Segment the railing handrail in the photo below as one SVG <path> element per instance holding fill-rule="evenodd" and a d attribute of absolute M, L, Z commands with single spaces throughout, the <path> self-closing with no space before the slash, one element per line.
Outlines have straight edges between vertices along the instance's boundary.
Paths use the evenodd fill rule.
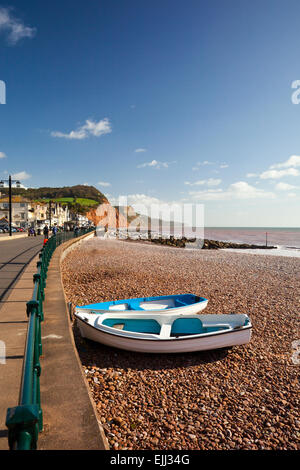
<path fill-rule="evenodd" d="M 41 328 L 41 323 L 44 318 L 43 310 L 44 292 L 49 264 L 53 253 L 57 246 L 72 238 L 77 237 L 90 232 L 95 229 L 80 229 L 76 232 L 60 232 L 55 235 L 51 236 L 41 250 L 37 264 L 37 271 L 33 276 L 34 287 L 31 300 L 27 302 L 26 307 L 27 315 L 29 319 L 28 324 L 23 364 L 18 406 L 7 409 L 6 425 L 8 428 L 8 440 L 10 449 L 25 450 L 37 449 L 38 434 L 43 428 L 43 415 L 41 406 L 40 391 L 40 380 L 41 368 L 39 359 L 42 353 Z"/>

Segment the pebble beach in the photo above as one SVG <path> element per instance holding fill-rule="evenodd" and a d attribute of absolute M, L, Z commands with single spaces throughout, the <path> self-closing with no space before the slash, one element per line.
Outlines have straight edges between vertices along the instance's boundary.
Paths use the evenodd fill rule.
<path fill-rule="evenodd" d="M 62 276 L 67 301 L 79 305 L 125 298 L 190 293 L 205 297 L 210 301 L 203 313 L 245 313 L 250 316 L 253 326 L 251 343 L 230 349 L 176 355 L 144 354 L 115 349 L 81 338 L 75 321 L 73 328 L 75 341 L 91 394 L 111 449 L 116 450 L 238 450 L 296 450 L 300 447 L 299 383 L 299 359 L 292 343 L 300 339 L 300 258 L 246 254 L 223 250 L 198 250 L 166 247 L 146 243 L 130 242 L 95 238 L 83 243 L 68 254 L 62 264 Z"/>

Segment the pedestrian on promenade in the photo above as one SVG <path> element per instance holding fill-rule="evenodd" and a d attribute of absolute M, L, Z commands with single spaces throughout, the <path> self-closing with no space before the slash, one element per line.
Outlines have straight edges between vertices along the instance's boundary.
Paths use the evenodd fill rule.
<path fill-rule="evenodd" d="M 49 229 L 47 225 L 47 224 L 46 224 L 43 230 L 44 235 L 47 240 L 48 238 L 49 233 Z"/>
<path fill-rule="evenodd" d="M 57 225 L 53 226 L 52 232 L 54 236 L 57 234 L 57 226 L 55 226 Z"/>

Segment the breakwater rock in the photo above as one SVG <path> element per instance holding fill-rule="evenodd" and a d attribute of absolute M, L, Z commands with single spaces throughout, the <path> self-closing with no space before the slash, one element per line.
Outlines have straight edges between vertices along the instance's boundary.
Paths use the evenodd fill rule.
<path fill-rule="evenodd" d="M 202 248 L 205 249 L 234 248 L 232 249 L 274 249 L 278 248 L 276 246 L 256 245 L 255 244 L 239 243 L 227 242 L 219 241 L 204 239 L 203 246 Z"/>
<path fill-rule="evenodd" d="M 276 246 L 271 246 L 259 245 L 243 243 L 239 243 L 219 241 L 207 239 L 202 240 L 200 239 L 181 237 L 183 238 L 176 238 L 172 236 L 168 238 L 161 237 L 155 238 L 148 238 L 153 243 L 170 246 L 182 248 L 187 247 L 191 248 L 206 249 L 223 249 L 227 248 L 240 249 L 276 249 Z"/>

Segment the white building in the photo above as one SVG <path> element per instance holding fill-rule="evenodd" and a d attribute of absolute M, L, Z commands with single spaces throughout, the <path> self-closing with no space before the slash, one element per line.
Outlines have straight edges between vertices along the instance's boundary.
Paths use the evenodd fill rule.
<path fill-rule="evenodd" d="M 67 204 L 63 204 L 55 202 L 51 202 L 51 226 L 55 225 L 60 226 L 64 226 L 64 223 L 70 220 L 70 214 L 69 209 Z M 47 223 L 50 224 L 50 204 L 48 204 L 47 213 Z"/>
<path fill-rule="evenodd" d="M 27 228 L 31 214 L 29 211 L 31 207 L 29 202 L 20 198 L 21 197 L 14 196 L 12 199 L 12 225 L 18 227 Z M 9 220 L 9 201 L 7 197 L 0 199 L 0 219 L 4 219 Z"/>
<path fill-rule="evenodd" d="M 50 225 L 50 220 L 49 203 L 35 202 L 29 201 L 19 196 L 12 196 L 12 226 L 26 228 L 30 227 L 39 228 L 43 228 L 45 224 Z M 52 203 L 51 208 L 51 225 L 63 226 L 69 219 L 69 210 L 67 205 L 62 205 L 59 203 Z M 0 199 L 0 221 L 2 218 L 4 222 L 9 219 L 9 199 L 6 197 Z"/>

